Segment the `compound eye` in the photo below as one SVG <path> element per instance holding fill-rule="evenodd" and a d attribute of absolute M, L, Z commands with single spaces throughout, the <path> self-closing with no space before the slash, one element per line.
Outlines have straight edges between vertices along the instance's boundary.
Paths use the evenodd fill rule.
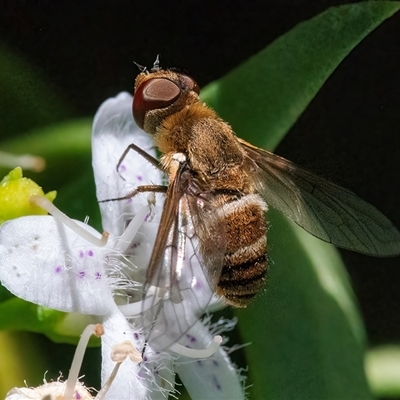
<path fill-rule="evenodd" d="M 189 89 L 193 91 L 198 94 L 200 94 L 200 88 L 196 81 L 188 75 L 180 74 L 181 79 L 182 79 Z"/>
<path fill-rule="evenodd" d="M 156 78 L 147 80 L 136 89 L 133 100 L 132 109 L 134 119 L 137 125 L 142 129 L 144 128 L 144 121 L 146 112 L 152 110 L 161 109 L 167 107 L 175 102 L 181 93 L 180 88 L 170 80 L 162 78 Z"/>

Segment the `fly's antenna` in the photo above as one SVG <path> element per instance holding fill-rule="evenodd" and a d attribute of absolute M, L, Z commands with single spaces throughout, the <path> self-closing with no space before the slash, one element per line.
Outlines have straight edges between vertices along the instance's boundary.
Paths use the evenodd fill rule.
<path fill-rule="evenodd" d="M 159 54 L 157 54 L 156 58 L 150 71 L 151 72 L 156 72 L 161 70 L 160 63 Z M 138 63 L 134 61 L 133 62 L 138 68 L 141 73 L 149 74 L 147 67 L 143 66 Z"/>
<path fill-rule="evenodd" d="M 133 62 L 138 68 L 141 73 L 147 73 L 148 75 L 147 67 L 143 66 L 138 63 L 134 61 Z"/>
<path fill-rule="evenodd" d="M 153 66 L 151 70 L 151 72 L 156 72 L 160 70 L 161 70 L 159 56 L 161 55 L 157 54 L 156 59 L 154 62 Z"/>

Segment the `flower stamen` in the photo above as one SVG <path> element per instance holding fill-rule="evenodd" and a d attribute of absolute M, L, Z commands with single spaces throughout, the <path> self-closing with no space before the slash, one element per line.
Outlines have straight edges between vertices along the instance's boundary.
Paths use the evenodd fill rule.
<path fill-rule="evenodd" d="M 136 214 L 116 243 L 116 247 L 120 247 L 119 248 L 122 253 L 126 252 L 128 248 L 131 244 L 134 238 L 137 234 L 140 228 L 146 220 L 148 220 L 150 214 L 151 219 L 153 213 L 154 213 L 150 199 L 149 200 L 148 206 L 143 206 Z"/>
<path fill-rule="evenodd" d="M 0 155 L 1 165 L 6 167 L 13 168 L 18 166 L 25 170 L 30 170 L 36 172 L 41 172 L 45 169 L 46 165 L 45 160 L 41 157 L 33 155 L 27 154 L 18 155 L 12 154 L 6 152 L 0 151 Z"/>
<path fill-rule="evenodd" d="M 76 234 L 90 243 L 98 247 L 102 247 L 106 245 L 109 235 L 107 232 L 103 232 L 101 239 L 96 237 L 83 228 L 77 224 L 70 218 L 66 214 L 61 211 L 50 201 L 46 197 L 42 196 L 34 195 L 29 196 L 29 202 L 45 210 L 55 218 L 75 232 Z"/>
<path fill-rule="evenodd" d="M 134 316 L 146 311 L 157 304 L 162 300 L 162 297 L 158 297 L 154 300 L 154 296 L 150 296 L 141 301 L 139 301 L 132 303 L 124 305 L 119 305 L 118 307 L 124 316 L 129 317 Z"/>
<path fill-rule="evenodd" d="M 104 332 L 103 326 L 100 324 L 89 324 L 84 330 L 82 334 L 77 347 L 75 353 L 69 374 L 68 378 L 66 382 L 66 388 L 64 394 L 63 400 L 72 400 L 76 384 L 78 380 L 79 373 L 82 362 L 87 345 L 90 338 L 93 335 L 100 337 Z"/>
<path fill-rule="evenodd" d="M 173 344 L 168 348 L 172 351 L 183 356 L 191 358 L 207 358 L 211 356 L 218 351 L 223 339 L 220 335 L 214 337 L 213 341 L 208 348 L 204 349 L 194 349 L 183 346 L 178 343 Z"/>
<path fill-rule="evenodd" d="M 111 358 L 116 364 L 114 368 L 109 377 L 102 388 L 98 393 L 95 400 L 102 400 L 104 396 L 107 392 L 116 376 L 121 365 L 125 360 L 129 356 L 132 362 L 137 364 L 141 362 L 142 358 L 140 353 L 134 346 L 131 341 L 125 341 L 112 347 Z"/>

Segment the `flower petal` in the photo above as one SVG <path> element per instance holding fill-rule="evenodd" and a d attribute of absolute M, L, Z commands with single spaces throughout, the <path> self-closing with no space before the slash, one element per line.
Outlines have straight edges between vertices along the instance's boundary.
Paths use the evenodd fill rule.
<path fill-rule="evenodd" d="M 191 396 L 192 400 L 207 400 L 218 399 L 235 400 L 244 399 L 243 377 L 241 377 L 224 349 L 221 346 L 218 351 L 210 357 L 202 360 L 194 360 L 186 357 L 182 357 L 177 361 L 175 370 Z M 199 321 L 180 341 L 181 345 L 194 348 L 205 348 L 210 344 L 213 338 L 208 328 Z"/>
<path fill-rule="evenodd" d="M 102 387 L 111 374 L 116 364 L 111 358 L 111 353 L 114 346 L 127 340 L 130 340 L 134 346 L 138 343 L 138 333 L 135 334 L 132 327 L 115 305 L 112 312 L 103 320 L 104 334 L 102 337 Z M 115 378 L 104 399 L 114 400 L 116 399 L 125 400 L 134 399 L 136 400 L 145 399 L 148 393 L 146 386 L 142 385 L 138 379 L 139 369 L 138 364 L 133 362 L 127 358 L 121 365 Z"/>
<path fill-rule="evenodd" d="M 42 385 L 36 388 L 14 388 L 9 391 L 6 396 L 5 400 L 31 400 L 38 399 L 36 400 L 48 399 L 50 400 L 63 398 L 66 386 L 66 382 L 57 381 L 55 382 L 46 382 Z M 73 398 L 83 400 L 90 400 L 94 399 L 83 385 L 79 382 L 78 382 L 75 389 L 75 394 Z"/>
<path fill-rule="evenodd" d="M 106 394 L 105 399 L 112 400 L 138 400 L 142 399 L 161 400 L 165 400 L 169 394 L 176 394 L 175 383 L 175 374 L 172 368 L 172 362 L 173 358 L 167 353 L 154 351 L 147 343 L 142 360 L 139 365 L 127 358 L 122 363 L 115 378 Z M 129 340 L 137 350 L 142 351 L 145 344 L 145 336 L 142 331 L 133 324 L 128 323 L 126 319 L 115 305 L 114 309 L 103 321 L 104 333 L 102 336 L 102 384 L 103 388 L 114 368 L 116 363 L 112 361 L 110 356 L 115 346 Z"/>
<path fill-rule="evenodd" d="M 162 174 L 146 160 L 133 150 L 129 151 L 119 168 L 119 173 L 115 170 L 121 157 L 130 144 L 134 143 L 154 157 L 156 156 L 153 143 L 149 136 L 137 127 L 132 116 L 132 96 L 123 91 L 117 97 L 106 100 L 100 107 L 96 114 L 93 125 L 92 140 L 92 161 L 96 184 L 97 196 L 98 200 L 105 200 L 124 196 L 138 186 L 148 184 L 161 184 Z M 121 218 L 124 213 L 135 214 L 137 210 L 135 205 L 147 205 L 147 194 L 141 194 L 131 199 L 119 201 L 100 203 L 100 208 L 102 213 L 103 229 L 117 236 L 121 234 L 125 227 Z"/>
<path fill-rule="evenodd" d="M 75 312 L 86 314 L 105 315 L 113 304 L 113 300 L 104 269 L 104 259 L 106 248 L 93 246 L 78 236 L 71 230 L 50 216 L 31 216 L 20 218 L 6 222 L 0 227 L 0 278 L 2 285 L 17 296 L 28 301 L 62 311 Z M 100 236 L 98 232 L 86 224 L 75 221 L 93 234 Z"/>

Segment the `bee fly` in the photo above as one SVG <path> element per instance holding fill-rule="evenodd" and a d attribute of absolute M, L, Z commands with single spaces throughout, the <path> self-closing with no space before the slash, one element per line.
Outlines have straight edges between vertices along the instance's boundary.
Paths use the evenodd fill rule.
<path fill-rule="evenodd" d="M 189 272 L 185 280 L 185 247 L 191 245 L 211 290 L 209 297 L 199 308 L 204 309 L 214 293 L 233 307 L 246 307 L 264 283 L 267 272 L 267 248 L 265 211 L 268 205 L 280 211 L 314 236 L 339 247 L 374 256 L 392 256 L 400 253 L 400 234 L 390 221 L 375 208 L 347 190 L 325 180 L 281 157 L 252 145 L 236 136 L 229 125 L 199 99 L 199 85 L 190 76 L 171 70 L 160 69 L 158 59 L 149 73 L 144 67 L 136 79 L 133 106 L 133 116 L 138 126 L 153 137 L 156 145 L 162 154 L 160 162 L 133 144 L 128 147 L 118 165 L 132 148 L 168 175 L 168 186 L 142 185 L 125 197 L 130 197 L 140 192 L 165 192 L 166 196 L 157 237 L 148 268 L 146 287 L 154 286 L 168 288 L 171 307 L 179 307 L 188 289 L 194 292 L 195 273 Z M 177 339 L 195 322 L 189 319 L 171 335 Z"/>

